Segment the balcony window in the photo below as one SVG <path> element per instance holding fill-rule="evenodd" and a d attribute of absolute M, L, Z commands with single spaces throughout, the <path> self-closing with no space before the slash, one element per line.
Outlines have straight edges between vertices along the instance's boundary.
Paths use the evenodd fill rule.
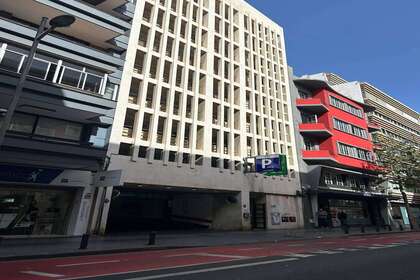
<path fill-rule="evenodd" d="M 82 130 L 82 125 L 75 123 L 62 120 L 52 119 L 51 118 L 39 117 L 37 125 L 35 132 L 36 135 L 62 139 L 74 141 L 79 141 L 81 136 Z"/>
<path fill-rule="evenodd" d="M 38 58 L 34 58 L 33 62 L 29 71 L 28 75 L 35 78 L 72 87 L 94 94 L 98 94 L 102 95 L 105 88 L 105 75 L 96 74 L 91 70 L 87 70 L 83 67 L 73 66 L 71 67 L 67 65 L 61 66 L 58 70 L 58 64 L 50 61 Z M 25 54 L 7 49 L 2 60 L 0 62 L 0 68 L 17 73 L 20 73 L 27 57 Z M 59 75 L 58 82 L 53 78 L 57 75 Z"/>
<path fill-rule="evenodd" d="M 33 130 L 36 120 L 36 116 L 18 113 L 14 113 L 11 123 L 8 130 L 14 132 L 20 133 L 31 134 Z"/>

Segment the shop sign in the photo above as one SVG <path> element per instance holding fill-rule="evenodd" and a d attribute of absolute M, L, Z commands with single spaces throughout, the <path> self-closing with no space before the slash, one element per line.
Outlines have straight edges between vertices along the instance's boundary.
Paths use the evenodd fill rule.
<path fill-rule="evenodd" d="M 64 171 L 63 169 L 52 169 L 46 168 L 28 167 L 20 166 L 4 165 L 0 165 L 0 181 L 9 182 L 29 183 L 48 184 L 52 182 L 56 177 Z"/>
<path fill-rule="evenodd" d="M 273 155 L 269 155 L 259 156 L 255 157 L 255 171 L 258 173 L 262 173 L 265 175 L 270 176 L 274 176 L 287 175 L 287 160 L 285 155 L 275 154 Z"/>

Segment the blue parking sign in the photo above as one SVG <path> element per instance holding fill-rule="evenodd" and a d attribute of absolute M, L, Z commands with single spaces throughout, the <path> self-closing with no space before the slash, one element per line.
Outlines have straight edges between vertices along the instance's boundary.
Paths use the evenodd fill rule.
<path fill-rule="evenodd" d="M 267 175 L 273 175 L 271 176 L 280 175 L 287 175 L 287 160 L 285 155 L 282 155 L 276 154 L 274 155 L 269 155 L 259 156 L 255 157 L 255 171 L 258 173 L 263 173 Z"/>

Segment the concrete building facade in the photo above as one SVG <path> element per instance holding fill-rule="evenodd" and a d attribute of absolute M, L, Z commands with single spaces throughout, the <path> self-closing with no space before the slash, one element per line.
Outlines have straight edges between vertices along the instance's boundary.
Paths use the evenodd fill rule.
<path fill-rule="evenodd" d="M 72 15 L 77 20 L 68 28 L 58 28 L 44 37 L 39 45 L 22 94 L 0 151 L 0 235 L 77 235 L 86 232 L 90 209 L 95 195 L 94 173 L 105 169 L 109 137 L 118 97 L 118 93 L 134 8 L 132 1 L 124 0 L 81 1 L 69 0 L 64 1 L 44 0 L 1 0 L 0 5 L 0 107 L 3 112 L 7 111 L 34 38 L 42 17 L 53 18 L 60 15 Z"/>
<path fill-rule="evenodd" d="M 104 203 L 98 219 L 102 231 L 191 228 L 200 227 L 212 229 L 295 228 L 302 226 L 300 188 L 292 118 L 292 112 L 283 29 L 242 0 L 213 1 L 209 0 L 146 0 L 137 3 L 116 112 L 109 151 L 110 169 L 122 169 L 124 186 L 106 188 Z M 288 163 L 288 176 L 271 177 L 253 173 L 244 173 L 244 158 L 266 154 L 286 154 Z M 251 158 L 246 165 L 253 167 Z"/>

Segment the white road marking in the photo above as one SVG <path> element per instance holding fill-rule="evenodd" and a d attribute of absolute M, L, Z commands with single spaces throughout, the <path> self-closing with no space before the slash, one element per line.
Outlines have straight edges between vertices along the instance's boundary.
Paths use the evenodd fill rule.
<path fill-rule="evenodd" d="M 310 254 L 301 254 L 295 253 L 297 254 L 291 254 L 287 255 L 288 257 L 299 258 L 306 258 L 311 257 L 316 255 Z"/>
<path fill-rule="evenodd" d="M 343 252 L 337 251 L 321 250 L 317 251 L 311 253 L 318 254 L 338 254 Z"/>
<path fill-rule="evenodd" d="M 216 257 L 228 258 L 239 259 L 243 259 L 250 258 L 246 256 L 234 255 L 217 254 L 209 253 L 201 253 L 203 254 L 199 254 L 199 256 L 203 256 Z"/>
<path fill-rule="evenodd" d="M 265 261 L 250 263 L 234 265 L 226 266 L 211 268 L 194 270 L 181 272 L 177 272 L 157 275 L 148 276 L 133 278 L 129 279 L 131 280 L 147 280 L 163 278 L 179 276 L 195 274 L 210 272 L 217 271 L 227 270 L 245 267 L 249 267 L 269 264 L 285 262 L 291 261 L 298 260 L 297 258 L 286 258 L 282 259 L 278 259 L 276 260 Z"/>
<path fill-rule="evenodd" d="M 361 250 L 360 249 L 352 248 L 351 248 L 338 248 L 333 250 L 344 251 L 352 252 Z"/>
<path fill-rule="evenodd" d="M 45 277 L 54 278 L 63 277 L 64 275 L 48 273 L 36 271 L 20 271 L 21 273 L 33 275 L 37 276 L 41 276 Z"/>
<path fill-rule="evenodd" d="M 56 267 L 63 267 L 80 266 L 87 265 L 98 264 L 109 263 L 113 263 L 122 262 L 119 260 L 111 260 L 107 261 L 102 261 L 90 262 L 80 263 L 76 263 L 66 264 L 56 265 Z"/>
<path fill-rule="evenodd" d="M 164 257 L 177 257 L 196 256 L 202 256 L 213 257 L 230 258 L 237 259 L 241 259 L 250 258 L 246 256 L 236 255 L 217 254 L 209 253 L 201 252 L 203 253 L 186 253 L 184 254 L 168 255 Z"/>
<path fill-rule="evenodd" d="M 375 247 L 372 246 L 370 247 L 365 247 L 370 250 L 382 249 L 385 247 L 380 246 L 382 247 L 374 246 Z"/>
<path fill-rule="evenodd" d="M 320 242 L 320 244 L 334 244 L 337 242 L 330 241 L 326 241 L 324 242 Z"/>

